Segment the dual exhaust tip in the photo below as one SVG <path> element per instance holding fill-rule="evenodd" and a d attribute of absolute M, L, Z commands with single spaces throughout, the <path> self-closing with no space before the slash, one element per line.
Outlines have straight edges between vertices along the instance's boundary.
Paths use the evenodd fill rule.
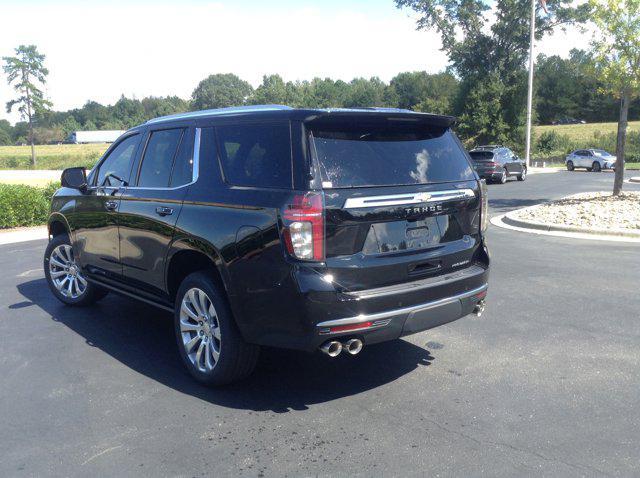
<path fill-rule="evenodd" d="M 320 348 L 321 351 L 331 357 L 337 357 L 343 350 L 348 353 L 352 355 L 356 355 L 362 350 L 364 346 L 363 342 L 359 339 L 354 338 L 346 341 L 344 344 L 337 340 L 329 341 L 325 342 Z"/>

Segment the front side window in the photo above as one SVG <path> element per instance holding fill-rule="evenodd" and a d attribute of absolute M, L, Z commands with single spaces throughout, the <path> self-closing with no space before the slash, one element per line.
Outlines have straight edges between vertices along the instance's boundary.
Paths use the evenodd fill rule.
<path fill-rule="evenodd" d="M 132 163 L 139 143 L 140 135 L 136 134 L 126 138 L 117 145 L 100 165 L 97 176 L 96 185 L 101 186 L 109 186 L 118 187 L 128 184 Z"/>
<path fill-rule="evenodd" d="M 152 132 L 147 144 L 139 174 L 138 187 L 168 187 L 171 175 L 173 164 L 184 130 L 185 129 L 170 129 Z"/>
<path fill-rule="evenodd" d="M 234 185 L 273 188 L 292 188 L 291 147 L 289 123 L 278 123 L 252 124 L 221 126 L 216 127 L 223 173 L 227 182 Z"/>
<path fill-rule="evenodd" d="M 464 153 L 449 128 L 432 125 L 397 125 L 391 126 L 385 123 L 368 125 L 346 123 L 330 124 L 311 128 L 313 141 L 324 188 L 340 188 L 421 184 L 474 179 L 474 174 Z"/>

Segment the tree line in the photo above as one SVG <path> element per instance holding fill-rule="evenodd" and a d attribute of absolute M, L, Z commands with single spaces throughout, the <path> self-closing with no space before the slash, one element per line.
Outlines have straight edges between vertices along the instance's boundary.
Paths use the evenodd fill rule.
<path fill-rule="evenodd" d="M 500 113 L 497 104 L 493 103 L 494 112 L 489 111 L 489 104 L 479 109 L 476 103 L 472 108 L 465 100 L 465 84 L 451 72 L 431 73 L 419 71 L 399 73 L 387 83 L 377 78 L 357 78 L 350 81 L 316 78 L 310 81 L 285 81 L 277 74 L 264 76 L 261 84 L 255 89 L 247 82 L 233 74 L 217 74 L 207 77 L 198 84 L 189 101 L 175 96 L 135 99 L 122 97 L 112 105 L 105 105 L 89 100 L 83 107 L 66 111 L 38 110 L 34 117 L 34 140 L 38 145 L 63 141 L 71 131 L 102 129 L 126 129 L 158 116 L 203 109 L 256 104 L 283 104 L 295 107 L 321 108 L 330 107 L 367 107 L 372 106 L 404 108 L 424 112 L 455 115 L 467 120 L 476 115 L 491 117 Z M 595 122 L 616 121 L 618 101 L 611 94 L 603 92 L 602 83 L 593 66 L 593 60 L 587 52 L 574 49 L 568 58 L 539 55 L 536 69 L 536 117 L 538 124 L 548 124 L 557 119 L 569 117 Z M 28 121 L 19 122 L 13 127 L 7 120 L 0 120 L 0 145 L 27 143 L 29 135 Z M 479 135 L 463 122 L 459 126 L 463 140 L 473 140 L 477 142 L 496 142 L 494 132 L 488 128 L 484 135 Z M 629 115 L 630 119 L 640 119 L 640 99 L 632 102 Z"/>

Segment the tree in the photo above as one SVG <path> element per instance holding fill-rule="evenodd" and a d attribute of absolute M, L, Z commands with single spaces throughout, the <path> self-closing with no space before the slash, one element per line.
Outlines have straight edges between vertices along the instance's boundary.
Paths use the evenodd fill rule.
<path fill-rule="evenodd" d="M 11 112 L 14 106 L 18 106 L 18 110 L 23 118 L 28 120 L 29 128 L 29 141 L 31 145 L 31 162 L 34 167 L 36 162 L 34 143 L 33 124 L 34 116 L 51 106 L 51 102 L 45 99 L 44 94 L 39 85 L 44 86 L 49 72 L 44 66 L 45 55 L 38 52 L 36 45 L 21 45 L 15 49 L 16 57 L 3 57 L 4 64 L 3 69 L 7 77 L 8 84 L 13 86 L 20 96 L 16 99 L 9 101 L 6 106 L 7 112 Z"/>
<path fill-rule="evenodd" d="M 192 93 L 192 109 L 197 110 L 245 105 L 254 91 L 251 85 L 234 74 L 229 73 L 227 74 L 218 74 L 212 75 L 201 81 Z"/>
<path fill-rule="evenodd" d="M 494 18 L 488 18 L 485 14 L 491 7 L 483 0 L 395 0 L 397 8 L 408 7 L 420 14 L 417 24 L 418 29 L 434 29 L 440 33 L 443 51 L 448 55 L 453 73 L 462 81 L 455 102 L 456 113 L 467 118 L 466 130 L 471 132 L 485 127 L 486 118 L 481 119 L 480 124 L 476 124 L 477 117 L 471 109 L 472 99 L 477 99 L 491 91 L 491 99 L 497 110 L 490 113 L 505 127 L 497 133 L 513 142 L 519 141 L 523 132 L 526 85 L 525 63 L 528 55 L 529 41 L 529 23 L 523 19 L 529 18 L 530 2 L 521 0 L 496 0 L 493 4 Z M 556 26 L 582 20 L 586 17 L 587 6 L 572 7 L 572 0 L 547 0 L 548 14 L 541 15 L 541 7 L 537 7 L 536 36 L 539 40 L 544 34 L 552 32 Z M 500 80 L 498 84 L 489 84 L 495 77 Z"/>
<path fill-rule="evenodd" d="M 262 82 L 255 91 L 251 99 L 251 104 L 278 104 L 291 106 L 293 107 L 302 105 L 302 96 L 301 87 L 291 82 L 285 82 L 280 75 L 274 74 L 272 75 L 264 75 Z"/>
<path fill-rule="evenodd" d="M 593 9 L 592 16 L 593 20 L 600 30 L 599 34 L 594 41 L 594 49 L 598 69 L 608 91 L 614 94 L 620 101 L 620 105 L 616 146 L 616 163 L 613 194 L 619 196 L 623 185 L 628 114 L 631 98 L 640 94 L 640 0 L 591 0 L 590 4 Z"/>

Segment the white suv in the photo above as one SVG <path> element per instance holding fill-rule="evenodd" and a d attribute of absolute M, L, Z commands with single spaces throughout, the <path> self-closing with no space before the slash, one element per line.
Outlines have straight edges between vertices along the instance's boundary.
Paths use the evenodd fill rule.
<path fill-rule="evenodd" d="M 565 161 L 567 170 L 572 171 L 576 168 L 586 168 L 587 171 L 599 172 L 604 169 L 615 169 L 616 157 L 604 150 L 600 149 L 584 149 L 574 151 L 567 156 Z"/>

